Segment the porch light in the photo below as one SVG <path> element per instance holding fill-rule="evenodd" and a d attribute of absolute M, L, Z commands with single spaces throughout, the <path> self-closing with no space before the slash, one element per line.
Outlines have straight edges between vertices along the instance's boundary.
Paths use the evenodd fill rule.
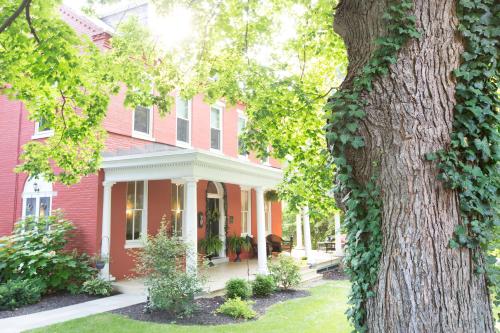
<path fill-rule="evenodd" d="M 39 190 L 39 186 L 37 182 L 34 182 L 33 186 L 34 192 L 39 192 L 40 188 Z"/>

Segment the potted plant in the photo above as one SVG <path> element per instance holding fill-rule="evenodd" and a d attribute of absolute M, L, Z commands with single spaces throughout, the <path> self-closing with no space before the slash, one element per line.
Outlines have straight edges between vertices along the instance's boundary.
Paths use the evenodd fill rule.
<path fill-rule="evenodd" d="M 95 268 L 99 270 L 103 269 L 107 262 L 108 262 L 108 258 L 103 256 L 99 254 L 96 254 L 93 259 L 94 259 Z"/>
<path fill-rule="evenodd" d="M 199 245 L 200 249 L 204 252 L 206 256 L 209 260 L 208 264 L 210 267 L 214 265 L 212 261 L 212 259 L 218 252 L 222 250 L 223 246 L 223 242 L 220 240 L 218 236 L 214 235 L 211 235 L 206 237 L 206 238 L 199 241 Z"/>
<path fill-rule="evenodd" d="M 235 262 L 239 262 L 241 261 L 240 256 L 242 249 L 247 251 L 251 249 L 251 244 L 248 238 L 246 237 L 240 237 L 235 235 L 227 237 L 228 247 L 229 251 L 230 251 L 236 254 Z"/>

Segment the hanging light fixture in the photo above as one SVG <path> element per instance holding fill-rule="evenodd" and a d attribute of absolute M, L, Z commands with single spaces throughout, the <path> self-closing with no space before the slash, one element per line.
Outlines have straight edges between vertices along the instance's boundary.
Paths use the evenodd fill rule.
<path fill-rule="evenodd" d="M 34 182 L 33 186 L 34 192 L 37 192 L 38 193 L 40 189 L 39 190 L 39 186 L 37 182 Z"/>

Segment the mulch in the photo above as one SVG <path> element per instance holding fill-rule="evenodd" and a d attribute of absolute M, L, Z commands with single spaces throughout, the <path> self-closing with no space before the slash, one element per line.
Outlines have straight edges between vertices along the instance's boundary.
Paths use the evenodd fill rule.
<path fill-rule="evenodd" d="M 101 297 L 84 294 L 78 294 L 74 295 L 69 293 L 59 293 L 42 297 L 41 301 L 35 304 L 27 305 L 17 309 L 11 310 L 0 310 L 0 319 L 5 318 L 24 315 L 30 314 L 43 311 L 50 310 L 80 303 L 90 301 L 97 299 Z"/>
<path fill-rule="evenodd" d="M 325 272 L 323 274 L 323 279 L 328 280 L 346 280 L 348 279 L 347 275 L 343 272 L 343 270 L 337 267 L 333 269 Z"/>
<path fill-rule="evenodd" d="M 148 313 L 144 313 L 145 303 L 142 303 L 112 311 L 112 313 L 123 315 L 135 320 L 160 323 L 172 323 L 184 325 L 216 325 L 236 323 L 240 323 L 246 321 L 243 319 L 236 319 L 222 314 L 216 313 L 217 308 L 224 303 L 224 298 L 220 296 L 208 298 L 200 298 L 195 301 L 196 309 L 194 315 L 187 317 L 179 317 L 172 313 L 165 311 L 155 311 Z M 268 297 L 262 298 L 251 298 L 255 303 L 252 304 L 253 309 L 257 312 L 257 316 L 254 320 L 263 315 L 270 306 L 287 300 L 309 296 L 311 292 L 304 290 L 292 290 L 288 291 L 280 291 L 275 293 Z"/>

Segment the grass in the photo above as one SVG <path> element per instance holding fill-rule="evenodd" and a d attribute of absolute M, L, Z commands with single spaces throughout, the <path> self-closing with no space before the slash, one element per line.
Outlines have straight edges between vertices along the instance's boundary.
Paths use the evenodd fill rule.
<path fill-rule="evenodd" d="M 344 313 L 347 307 L 346 302 L 350 286 L 348 281 L 332 281 L 310 289 L 313 295 L 276 304 L 269 308 L 265 315 L 255 321 L 249 321 L 244 323 L 214 326 L 185 326 L 170 324 L 158 324 L 132 320 L 120 315 L 110 314 L 101 314 L 78 319 L 30 331 L 40 333 L 83 333 L 87 332 L 126 333 L 132 332 L 151 333 L 165 332 L 174 333 L 223 333 L 252 332 L 259 333 L 286 332 L 290 333 L 325 332 L 351 332 L 351 328 Z"/>

